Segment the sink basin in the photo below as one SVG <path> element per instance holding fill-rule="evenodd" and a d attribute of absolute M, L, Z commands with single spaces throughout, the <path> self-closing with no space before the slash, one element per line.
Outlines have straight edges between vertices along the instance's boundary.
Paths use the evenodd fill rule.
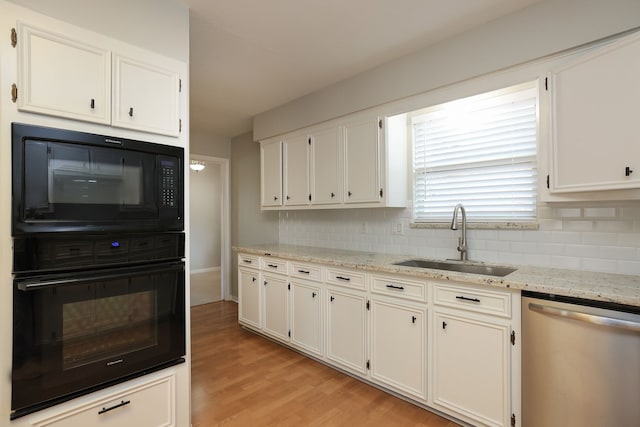
<path fill-rule="evenodd" d="M 492 276 L 503 277 L 517 270 L 516 269 L 502 266 L 475 264 L 471 264 L 462 262 L 446 261 L 433 261 L 417 259 L 413 259 L 395 263 L 394 265 L 413 267 L 434 269 L 466 273 L 487 275 Z"/>

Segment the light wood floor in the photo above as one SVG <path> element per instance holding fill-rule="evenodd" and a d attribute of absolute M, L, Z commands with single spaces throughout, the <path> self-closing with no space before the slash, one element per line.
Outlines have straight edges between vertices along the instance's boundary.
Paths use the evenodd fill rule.
<path fill-rule="evenodd" d="M 343 374 L 239 327 L 237 321 L 237 303 L 221 301 L 192 308 L 192 427 L 227 426 L 256 427 L 263 426 L 411 426 L 452 427 L 456 424 Z"/>

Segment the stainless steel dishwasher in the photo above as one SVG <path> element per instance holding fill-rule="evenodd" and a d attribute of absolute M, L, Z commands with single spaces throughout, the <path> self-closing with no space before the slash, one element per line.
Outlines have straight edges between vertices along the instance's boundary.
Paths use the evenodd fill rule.
<path fill-rule="evenodd" d="M 640 307 L 631 307 L 529 292 L 523 292 L 522 305 L 522 403 L 523 427 L 550 427 L 559 426 L 640 427 Z"/>

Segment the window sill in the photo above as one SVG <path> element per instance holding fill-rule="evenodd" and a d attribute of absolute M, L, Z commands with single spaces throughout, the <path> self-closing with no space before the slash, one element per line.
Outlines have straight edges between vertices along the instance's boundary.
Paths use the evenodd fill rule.
<path fill-rule="evenodd" d="M 505 230 L 538 230 L 540 225 L 536 222 L 468 222 L 466 225 L 467 229 Z M 413 229 L 450 229 L 451 225 L 450 222 L 412 222 L 408 225 Z"/>

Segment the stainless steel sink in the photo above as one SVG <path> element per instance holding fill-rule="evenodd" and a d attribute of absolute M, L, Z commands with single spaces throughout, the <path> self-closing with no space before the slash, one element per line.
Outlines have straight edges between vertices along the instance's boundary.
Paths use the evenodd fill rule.
<path fill-rule="evenodd" d="M 395 263 L 394 265 L 442 270 L 485 275 L 503 277 L 517 270 L 516 269 L 502 266 L 478 264 L 471 264 L 462 262 L 446 261 L 433 261 L 417 259 L 413 259 Z"/>

